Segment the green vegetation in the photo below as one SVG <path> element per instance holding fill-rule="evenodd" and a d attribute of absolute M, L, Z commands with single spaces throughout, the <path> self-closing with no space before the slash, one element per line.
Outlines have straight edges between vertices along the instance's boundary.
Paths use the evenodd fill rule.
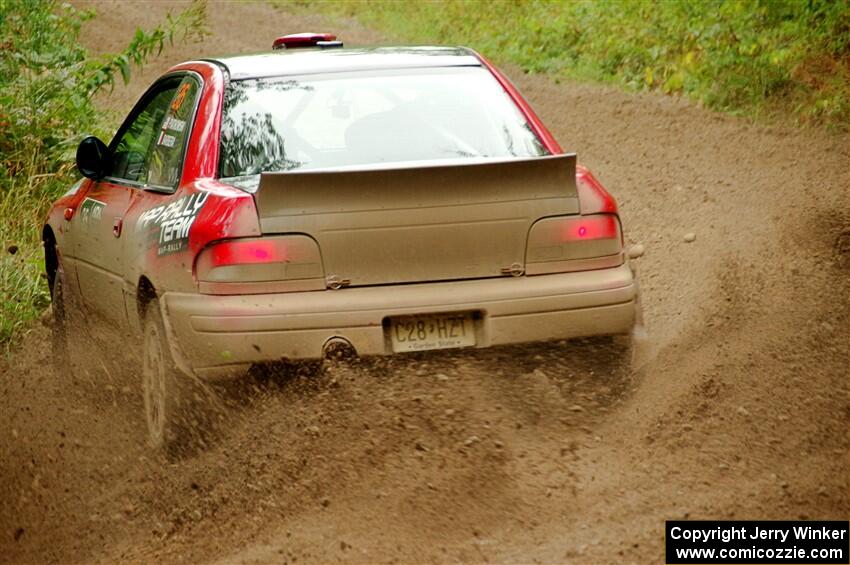
<path fill-rule="evenodd" d="M 684 94 L 711 107 L 730 112 L 761 116 L 776 112 L 793 113 L 800 121 L 826 123 L 845 128 L 850 120 L 850 0 L 600 0 L 522 1 L 460 0 L 405 2 L 390 0 L 349 2 L 276 0 L 287 6 L 316 9 L 335 15 L 352 16 L 400 41 L 465 45 L 477 49 L 499 63 L 511 62 L 530 72 L 547 73 L 559 77 L 617 83 L 631 89 L 657 89 L 669 94 Z"/>
<path fill-rule="evenodd" d="M 0 304 L 0 344 L 1 348 L 49 303 L 41 243 L 41 228 L 49 204 L 67 190 L 79 176 L 74 167 L 76 145 L 84 133 L 106 134 L 114 125 L 96 111 L 91 97 L 101 88 L 113 86 L 116 76 L 129 81 L 131 65 L 140 65 L 175 40 L 204 33 L 205 5 L 198 2 L 176 17 L 168 17 L 162 25 L 150 31 L 137 30 L 128 47 L 120 53 L 98 57 L 91 56 L 78 40 L 81 24 L 95 15 L 90 11 L 80 11 L 54 0 L 0 0 L 0 182 Z"/>

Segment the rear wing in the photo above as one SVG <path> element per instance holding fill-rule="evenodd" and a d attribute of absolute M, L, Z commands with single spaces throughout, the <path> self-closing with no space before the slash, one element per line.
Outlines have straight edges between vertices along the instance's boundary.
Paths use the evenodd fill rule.
<path fill-rule="evenodd" d="M 389 168 L 373 166 L 327 170 L 263 173 L 255 195 L 262 231 L 266 233 L 291 231 L 292 227 L 287 218 L 341 213 L 421 209 L 426 216 L 430 209 L 489 203 L 508 203 L 514 201 L 560 201 L 559 214 L 579 213 L 576 186 L 576 154 L 562 154 L 528 159 L 469 161 Z"/>

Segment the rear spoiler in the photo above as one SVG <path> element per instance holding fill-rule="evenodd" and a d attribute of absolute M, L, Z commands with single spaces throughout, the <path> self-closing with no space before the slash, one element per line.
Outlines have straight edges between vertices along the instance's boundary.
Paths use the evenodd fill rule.
<path fill-rule="evenodd" d="M 286 217 L 349 212 L 457 206 L 470 204 L 553 199 L 575 199 L 576 212 L 578 204 L 576 188 L 576 154 L 562 154 L 528 159 L 492 160 L 454 160 L 449 164 L 443 163 L 395 167 L 381 165 L 324 170 L 263 173 L 255 197 L 263 233 L 288 231 Z"/>

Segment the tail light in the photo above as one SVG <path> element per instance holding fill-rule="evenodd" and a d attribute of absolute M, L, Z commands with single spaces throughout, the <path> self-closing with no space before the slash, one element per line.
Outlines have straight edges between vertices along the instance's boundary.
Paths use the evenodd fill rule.
<path fill-rule="evenodd" d="M 313 239 L 304 235 L 283 236 L 226 240 L 209 245 L 200 253 L 196 262 L 195 270 L 200 292 L 207 294 L 242 294 L 323 290 L 326 286 L 319 247 Z"/>
<path fill-rule="evenodd" d="M 580 206 L 582 214 L 616 214 L 618 210 L 617 204 L 614 198 L 594 176 L 589 170 L 579 165 L 576 171 L 577 190 L 580 202 Z"/>
<path fill-rule="evenodd" d="M 619 219 L 615 214 L 598 214 L 594 215 L 546 218 L 535 223 L 532 227 L 529 234 L 526 259 L 526 274 L 531 275 L 598 269 L 617 266 L 623 263 L 623 242 Z"/>

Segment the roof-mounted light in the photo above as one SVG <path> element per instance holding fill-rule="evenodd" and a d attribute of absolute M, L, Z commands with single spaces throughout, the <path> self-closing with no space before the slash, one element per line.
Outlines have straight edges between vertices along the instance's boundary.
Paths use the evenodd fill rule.
<path fill-rule="evenodd" d="M 273 49 L 287 49 L 313 47 L 327 48 L 330 47 L 342 47 L 342 41 L 336 41 L 336 34 L 326 33 L 299 33 L 282 36 L 276 39 L 273 44 Z"/>

